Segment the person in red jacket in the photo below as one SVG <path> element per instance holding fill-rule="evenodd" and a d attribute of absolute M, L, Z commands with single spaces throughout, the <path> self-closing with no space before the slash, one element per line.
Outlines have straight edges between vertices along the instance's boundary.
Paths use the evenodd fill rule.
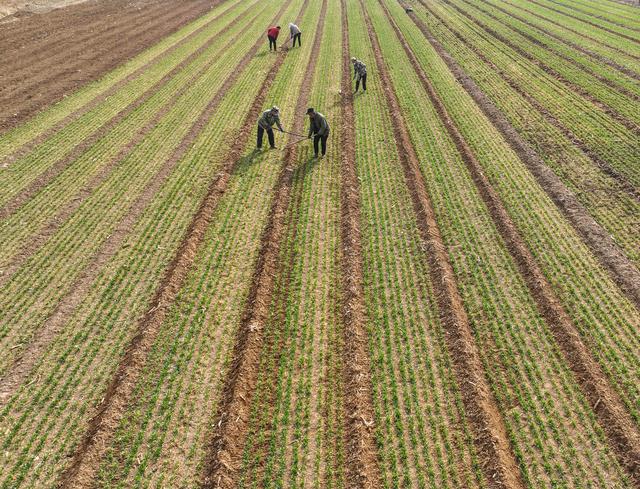
<path fill-rule="evenodd" d="M 272 46 L 274 51 L 276 51 L 277 50 L 276 45 L 276 40 L 279 34 L 281 27 L 279 26 L 275 26 L 277 27 L 270 27 L 267 31 L 268 38 L 269 40 L 269 50 L 271 50 Z"/>

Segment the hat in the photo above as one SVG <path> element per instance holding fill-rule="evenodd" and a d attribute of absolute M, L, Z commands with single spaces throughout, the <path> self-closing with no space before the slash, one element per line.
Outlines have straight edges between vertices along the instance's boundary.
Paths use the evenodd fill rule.
<path fill-rule="evenodd" d="M 307 115 L 311 114 L 315 112 L 315 109 L 313 108 L 308 108 L 306 112 Z"/>
<path fill-rule="evenodd" d="M 351 59 L 352 62 L 355 62 L 356 60 L 355 56 L 354 58 L 353 56 Z"/>
<path fill-rule="evenodd" d="M 271 109 L 271 111 L 275 112 L 279 112 L 280 111 L 279 107 L 275 106 L 274 105 Z"/>

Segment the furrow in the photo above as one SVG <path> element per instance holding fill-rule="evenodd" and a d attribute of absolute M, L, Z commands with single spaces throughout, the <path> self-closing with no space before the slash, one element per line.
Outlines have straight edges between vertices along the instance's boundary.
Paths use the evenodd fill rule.
<path fill-rule="evenodd" d="M 341 236 L 344 298 L 343 299 L 344 357 L 347 421 L 346 443 L 347 451 L 348 481 L 355 487 L 381 487 L 381 476 L 377 458 L 377 451 L 373 426 L 375 417 L 372 395 L 371 367 L 369 356 L 366 312 L 364 295 L 360 200 L 360 192 L 356 169 L 355 148 L 355 120 L 350 71 L 350 53 L 345 0 L 341 0 L 342 8 L 342 21 L 341 136 L 342 150 L 341 173 Z"/>
<path fill-rule="evenodd" d="M 587 16 L 595 18 L 603 21 L 608 22 L 617 26 L 637 32 L 640 32 L 640 29 L 622 23 L 607 17 L 603 16 L 590 12 L 580 9 L 572 5 L 567 4 L 558 2 L 554 0 L 549 0 L 550 2 Z"/>
<path fill-rule="evenodd" d="M 34 148 L 45 141 L 73 121 L 79 118 L 93 109 L 113 95 L 129 83 L 144 73 L 153 65 L 161 59 L 175 51 L 180 47 L 189 43 L 194 38 L 211 24 L 215 22 L 228 11 L 224 11 L 165 50 L 159 53 L 147 62 L 109 87 L 103 92 L 97 95 L 89 102 L 74 110 L 58 122 L 46 129 L 37 136 L 22 144 L 15 150 L 0 160 L 0 168 L 6 168 L 20 158 L 26 155 Z M 214 0 L 211 9 L 229 0 Z"/>
<path fill-rule="evenodd" d="M 505 37 L 449 0 L 442 0 L 445 4 L 450 6 L 457 12 L 478 26 L 490 35 L 536 66 L 561 84 L 566 89 L 572 91 L 584 99 L 592 104 L 618 122 L 635 135 L 640 137 L 640 126 L 635 122 L 627 118 L 612 107 L 601 101 L 582 87 L 576 84 L 559 73 L 554 69 Z"/>
<path fill-rule="evenodd" d="M 526 18 L 509 11 L 502 6 L 493 4 L 486 0 L 481 0 L 485 3 L 507 15 L 514 18 L 549 37 L 566 45 L 577 51 L 609 66 L 635 80 L 640 81 L 640 73 L 622 65 L 611 59 L 601 54 L 588 49 L 548 30 L 541 26 L 535 24 L 530 20 Z"/>
<path fill-rule="evenodd" d="M 618 32 L 607 27 L 599 23 L 592 22 L 588 20 L 580 18 L 563 11 L 559 9 L 548 6 L 534 0 L 531 0 L 530 3 L 542 7 L 560 15 L 568 17 L 572 19 L 586 24 L 594 28 L 602 30 L 608 33 L 625 39 L 640 45 L 640 40 L 634 37 Z"/>
<path fill-rule="evenodd" d="M 459 33 L 455 31 L 451 31 L 454 36 L 465 46 L 472 51 L 488 66 L 494 71 L 515 91 L 530 104 L 544 117 L 547 122 L 553 126 L 578 148 L 579 148 L 584 155 L 592 161 L 594 165 L 607 175 L 616 181 L 625 192 L 631 197 L 640 202 L 640 190 L 631 182 L 627 176 L 622 174 L 609 163 L 596 154 L 589 146 L 561 122 L 545 107 L 536 99 L 528 93 L 527 88 L 523 87 L 514 80 L 501 68 L 494 63 L 488 56 Z M 430 8 L 424 0 L 417 0 L 430 11 L 428 12 L 446 26 L 447 25 L 439 15 Z"/>
<path fill-rule="evenodd" d="M 420 233 L 427 249 L 432 284 L 437 293 L 437 300 L 442 321 L 447 327 L 446 341 L 453 361 L 464 406 L 474 434 L 474 439 L 490 487 L 503 488 L 523 488 L 524 484 L 509 441 L 505 425 L 489 387 L 456 283 L 455 277 L 435 218 L 435 214 L 419 168 L 418 158 L 414 149 L 384 60 L 379 43 L 363 1 L 360 1 L 376 58 L 376 64 L 394 123 L 393 129 L 396 143 L 415 210 L 419 220 Z"/>
<path fill-rule="evenodd" d="M 629 472 L 636 484 L 640 484 L 640 473 L 636 470 L 640 460 L 640 435 L 633 421 L 626 411 L 623 403 L 609 384 L 605 376 L 580 339 L 580 334 L 561 304 L 524 241 L 472 151 L 454 124 L 444 105 L 397 26 L 386 7 L 381 3 L 388 19 L 409 58 L 414 69 L 467 167 L 510 253 L 513 257 L 535 300 L 541 313 L 549 325 L 569 364 L 600 420 L 600 424 L 609 437 L 610 443 L 620 462 Z"/>
<path fill-rule="evenodd" d="M 201 203 L 180 245 L 176 254 L 156 292 L 152 305 L 138 325 L 137 332 L 131 341 L 102 401 L 96 410 L 82 441 L 75 451 L 72 461 L 61 477 L 60 487 L 91 487 L 102 458 L 118 424 L 121 419 L 159 329 L 176 297 L 194 261 L 218 202 L 226 190 L 231 176 L 241 156 L 241 152 L 246 144 L 271 82 L 285 58 L 281 52 L 270 69 L 229 153 L 229 163 L 210 184 L 207 194 Z M 188 138 L 172 156 L 171 161 L 178 161 L 201 130 L 226 92 L 243 71 L 264 41 L 261 35 L 237 67 L 221 87 L 197 122 L 193 125 Z M 282 15 L 291 0 L 287 0 L 274 17 L 274 22 Z"/>
<path fill-rule="evenodd" d="M 608 232 L 591 216 L 589 212 L 578 200 L 575 195 L 545 163 L 541 158 L 511 125 L 505 116 L 447 52 L 421 19 L 412 14 L 410 17 L 454 75 L 492 123 L 498 129 L 514 151 L 527 166 L 541 186 L 566 217 L 587 245 L 594 253 L 616 282 L 630 299 L 640 308 L 640 271 L 613 240 Z"/>
<path fill-rule="evenodd" d="M 26 351 L 14 361 L 0 381 L 0 406 L 11 396 L 28 375 L 50 342 L 54 339 L 68 317 L 79 304 L 83 296 L 76 291 L 86 290 L 95 279 L 103 266 L 119 248 L 129 231 L 129 226 L 121 225 L 96 254 L 86 272 L 77 279 L 67 295 L 62 299 L 44 325 L 37 333 Z M 143 129 L 111 160 L 88 186 L 82 189 L 76 198 L 47 224 L 41 233 L 29 241 L 18 256 L 18 260 L 10 264 L 0 277 L 0 288 L 12 275 L 49 237 L 53 235 L 68 218 L 125 157 L 162 119 L 176 102 L 192 86 L 192 81 L 201 77 L 216 60 L 212 57 L 192 78 L 190 82 L 185 83 Z M 169 172 L 164 169 L 157 175 L 162 175 L 149 184 L 153 191 L 146 190 L 132 207 L 123 222 L 134 224 Z M 213 104 L 207 109 L 206 113 L 212 113 L 220 102 L 224 93 L 239 77 L 239 73 L 229 78 L 212 100 Z M 223 50 L 233 45 L 242 34 L 242 31 L 229 41 Z M 250 57 L 245 57 L 234 71 L 240 71 Z M 178 161 L 183 155 L 177 152 L 170 161 Z M 191 133 L 187 138 L 192 138 L 196 135 Z M 191 142 L 181 150 L 182 154 Z"/>
<path fill-rule="evenodd" d="M 269 308 L 277 274 L 278 260 L 281 241 L 285 232 L 285 221 L 289 204 L 297 152 L 294 145 L 286 149 L 282 168 L 278 178 L 267 224 L 261 239 L 261 249 L 243 319 L 239 328 L 231 366 L 224 383 L 222 398 L 215 419 L 219 420 L 210 444 L 208 459 L 205 463 L 202 486 L 207 488 L 220 487 L 235 487 L 239 476 L 238 471 L 243 454 L 249 427 L 249 409 L 257 381 L 260 356 L 264 341 L 264 328 L 268 320 Z M 295 110 L 296 115 L 302 113 L 307 104 L 317 61 L 317 55 L 322 37 L 328 0 L 323 0 L 320 16 L 314 37 L 311 58 L 304 77 Z M 293 131 L 299 133 L 303 130 L 304 119 L 296 119 Z"/>
<path fill-rule="evenodd" d="M 82 141 L 77 144 L 73 149 L 54 163 L 23 190 L 16 195 L 0 209 L 0 220 L 5 219 L 15 212 L 52 181 L 79 157 L 84 152 L 137 109 L 145 103 L 165 85 L 170 80 L 219 40 L 219 36 L 223 35 L 241 21 L 250 11 L 252 7 L 234 19 L 176 66 L 153 85 Z M 87 188 L 95 188 L 108 174 L 115 164 L 123 158 L 126 152 L 121 152 L 118 156 L 109 162 Z M 151 122 L 136 135 L 128 147 L 133 147 L 166 113 L 169 108 L 165 107 L 156 114 Z M 188 87 L 190 83 L 186 83 L 172 98 L 166 106 L 171 107 L 175 101 Z M 191 79 L 197 79 L 215 60 L 213 56 L 209 63 Z M 235 43 L 241 32 L 232 41 L 227 43 L 220 51 L 224 52 Z M 55 217 L 54 221 L 60 222 L 60 217 Z M 80 200 L 75 198 L 74 203 L 79 204 Z M 82 190 L 81 194 L 87 194 L 86 190 Z M 253 23 L 253 19 L 246 23 Z"/>

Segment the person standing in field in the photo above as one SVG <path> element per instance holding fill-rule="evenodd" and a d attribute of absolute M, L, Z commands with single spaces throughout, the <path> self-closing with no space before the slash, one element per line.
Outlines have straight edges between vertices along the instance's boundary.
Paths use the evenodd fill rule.
<path fill-rule="evenodd" d="M 269 42 L 269 50 L 271 51 L 273 46 L 273 50 L 275 51 L 277 50 L 276 45 L 276 41 L 280 31 L 281 27 L 279 26 L 273 26 L 268 28 L 267 33 L 268 38 Z"/>
<path fill-rule="evenodd" d="M 276 105 L 270 109 L 264 111 L 258 120 L 257 141 L 257 149 L 261 150 L 264 133 L 266 131 L 271 149 L 276 149 L 274 137 L 274 133 L 272 127 L 275 123 L 281 133 L 283 129 L 280 122 L 279 113 L 279 109 Z"/>
<path fill-rule="evenodd" d="M 325 157 L 328 137 L 330 132 L 330 128 L 325 116 L 318 112 L 316 112 L 314 108 L 308 108 L 306 113 L 309 117 L 310 121 L 310 126 L 308 136 L 310 138 L 314 135 L 313 145 L 314 143 L 314 157 L 317 158 L 319 150 L 319 143 L 321 143 L 322 156 Z"/>
<path fill-rule="evenodd" d="M 351 60 L 354 68 L 354 78 L 356 79 L 356 83 L 355 92 L 359 92 L 358 91 L 361 80 L 362 82 L 363 91 L 366 91 L 366 83 L 367 75 L 366 66 L 363 62 L 359 60 L 352 56 Z"/>
<path fill-rule="evenodd" d="M 292 41 L 292 47 L 295 47 L 296 39 L 297 39 L 299 47 L 301 46 L 301 31 L 297 25 L 293 23 L 289 23 L 290 34 Z"/>

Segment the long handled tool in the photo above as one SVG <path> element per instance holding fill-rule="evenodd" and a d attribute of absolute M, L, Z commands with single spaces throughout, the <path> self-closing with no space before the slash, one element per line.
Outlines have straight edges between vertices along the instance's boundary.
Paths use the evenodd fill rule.
<path fill-rule="evenodd" d="M 289 143 L 283 147 L 282 146 L 282 151 L 289 147 L 297 144 L 308 139 L 309 138 L 305 137 L 303 138 L 298 140 L 291 143 Z"/>
<path fill-rule="evenodd" d="M 305 135 L 292 132 L 283 130 L 282 132 L 288 134 L 299 137 L 303 138 L 307 138 L 306 137 Z"/>

